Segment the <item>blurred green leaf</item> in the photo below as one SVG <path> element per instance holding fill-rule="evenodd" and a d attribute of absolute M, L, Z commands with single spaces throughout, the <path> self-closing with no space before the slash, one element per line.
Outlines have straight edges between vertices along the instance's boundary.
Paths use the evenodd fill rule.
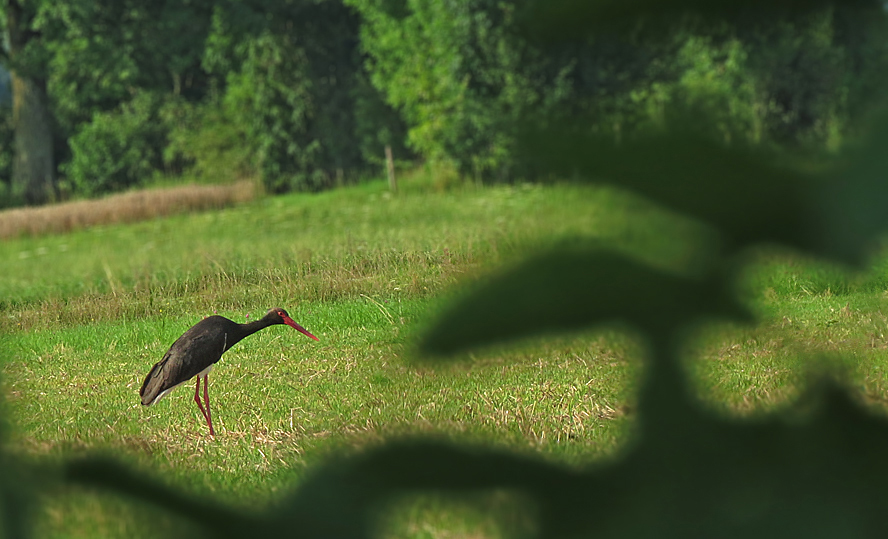
<path fill-rule="evenodd" d="M 523 140 L 524 155 L 536 166 L 556 174 L 588 181 L 607 183 L 632 190 L 683 213 L 709 223 L 737 245 L 766 241 L 775 241 L 806 247 L 815 246 L 819 227 L 807 197 L 809 192 L 817 188 L 815 180 L 774 162 L 765 154 L 747 148 L 726 146 L 690 132 L 672 132 L 659 135 L 641 135 L 619 143 L 612 138 L 591 134 L 578 127 L 558 123 L 530 132 Z"/>
<path fill-rule="evenodd" d="M 31 536 L 31 526 L 32 506 L 36 503 L 35 490 L 37 479 L 32 470 L 17 459 L 3 452 L 0 456 L 0 537 L 13 538 L 23 538 Z"/>
<path fill-rule="evenodd" d="M 37 469 L 17 455 L 13 454 L 6 449 L 8 426 L 4 418 L 0 417 L 0 538 L 9 538 L 14 539 L 31 537 L 31 519 L 39 490 L 44 487 L 51 471 Z"/>
<path fill-rule="evenodd" d="M 502 489 L 507 489 L 530 493 L 542 500 L 549 500 L 554 504 L 586 486 L 580 481 L 582 474 L 536 459 L 482 447 L 457 447 L 447 442 L 424 440 L 403 440 L 343 459 L 333 461 L 315 470 L 299 489 L 272 514 L 268 522 L 269 534 L 298 529 L 302 537 L 324 538 L 331 537 L 367 538 L 377 536 L 374 532 L 377 516 L 388 503 L 401 496 L 426 492 L 465 494 Z"/>
<path fill-rule="evenodd" d="M 524 494 L 536 519 L 534 537 L 750 537 L 880 537 L 888 531 L 883 514 L 888 498 L 884 477 L 888 476 L 888 426 L 884 417 L 872 415 L 850 400 L 843 389 L 828 383 L 814 388 L 800 407 L 762 421 L 722 419 L 692 407 L 677 430 L 646 431 L 622 456 L 605 464 L 575 471 L 537 459 L 489 448 L 461 447 L 442 441 L 403 440 L 330 462 L 313 470 L 292 495 L 262 515 L 244 519 L 231 510 L 220 507 L 195 519 L 214 537 L 292 536 L 307 538 L 349 537 L 357 539 L 377 536 L 378 515 L 389 503 L 406 495 L 433 491 L 461 495 L 503 489 Z M 155 489 L 152 481 L 109 461 L 77 464 L 72 479 L 159 505 L 179 514 L 196 514 L 210 505 L 198 498 Z"/>
<path fill-rule="evenodd" d="M 881 517 L 888 498 L 883 479 L 888 471 L 888 462 L 883 456 L 888 447 L 888 426 L 884 418 L 870 414 L 851 401 L 841 387 L 827 383 L 813 387 L 799 408 L 763 421 L 723 420 L 695 408 L 680 423 L 680 430 L 644 432 L 637 445 L 609 464 L 574 471 L 541 461 L 486 448 L 458 448 L 442 442 L 399 442 L 320 468 L 270 520 L 269 534 L 295 529 L 312 531 L 304 537 L 370 537 L 374 511 L 396 496 L 427 491 L 463 493 L 500 489 L 522 492 L 532 503 L 538 517 L 535 537 L 747 537 L 751 536 L 878 537 L 888 531 L 888 523 Z"/>
<path fill-rule="evenodd" d="M 850 145 L 843 154 L 840 163 L 829 172 L 828 181 L 813 192 L 817 198 L 813 202 L 818 213 L 816 230 L 820 232 L 815 253 L 846 261 L 862 262 L 875 246 L 875 240 L 888 230 L 888 183 L 886 176 L 888 169 L 888 114 L 878 114 L 860 141 Z"/>
<path fill-rule="evenodd" d="M 759 243 L 779 243 L 847 263 L 858 264 L 863 262 L 878 235 L 888 229 L 888 187 L 883 179 L 888 160 L 883 149 L 888 139 L 888 122 L 877 123 L 856 146 L 849 147 L 843 154 L 820 165 L 816 172 L 803 172 L 779 161 L 770 154 L 741 145 L 730 146 L 716 142 L 689 130 L 639 136 L 623 141 L 588 133 L 570 122 L 529 130 L 523 140 L 524 156 L 536 167 L 582 181 L 608 183 L 637 192 L 671 208 L 707 223 L 723 234 L 729 252 Z"/>
<path fill-rule="evenodd" d="M 553 332 L 577 330 L 605 323 L 626 322 L 651 335 L 661 336 L 702 317 L 719 316 L 747 320 L 748 314 L 733 298 L 730 291 L 717 279 L 700 280 L 665 273 L 618 255 L 595 250 L 563 249 L 540 255 L 492 279 L 446 312 L 420 345 L 428 353 L 448 354 L 490 343 Z"/>
<path fill-rule="evenodd" d="M 260 524 L 255 517 L 230 508 L 171 488 L 157 480 L 132 470 L 114 459 L 101 456 L 92 456 L 69 461 L 65 466 L 65 480 L 74 485 L 116 493 L 132 500 L 152 504 L 200 527 L 217 537 L 245 537 Z"/>

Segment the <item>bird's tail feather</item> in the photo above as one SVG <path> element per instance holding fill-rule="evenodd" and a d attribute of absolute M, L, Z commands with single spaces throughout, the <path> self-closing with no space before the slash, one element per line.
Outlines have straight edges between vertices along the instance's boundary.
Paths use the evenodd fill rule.
<path fill-rule="evenodd" d="M 156 402 L 158 396 L 162 393 L 164 379 L 160 374 L 163 361 L 154 365 L 146 377 L 140 389 L 140 396 L 142 405 L 148 406 Z"/>

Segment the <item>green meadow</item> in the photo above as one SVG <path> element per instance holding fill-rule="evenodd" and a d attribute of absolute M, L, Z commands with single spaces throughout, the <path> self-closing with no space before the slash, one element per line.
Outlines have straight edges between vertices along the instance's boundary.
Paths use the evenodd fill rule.
<path fill-rule="evenodd" d="M 390 194 L 382 181 L 321 193 L 265 197 L 228 209 L 0 242 L 5 277 L 0 283 L 0 329 L 3 335 L 2 392 L 7 444 L 16 456 L 50 465 L 70 456 L 107 453 L 184 491 L 249 510 L 266 509 L 297 486 L 312 465 L 399 437 L 432 435 L 470 444 L 493 444 L 577 467 L 615 457 L 633 436 L 635 390 L 643 369 L 644 346 L 630 330 L 614 326 L 483 349 L 450 363 L 418 356 L 413 345 L 446 305 L 487 275 L 547 246 L 588 239 L 675 272 L 692 272 L 713 240 L 708 228 L 613 189 L 575 185 L 459 186 L 446 189 L 421 175 L 404 179 L 400 193 Z M 791 407 L 815 373 L 838 372 L 860 400 L 881 411 L 888 399 L 885 379 L 888 319 L 885 257 L 877 251 L 870 269 L 856 272 L 774 248 L 764 248 L 744 258 L 737 291 L 759 318 L 755 326 L 709 323 L 687 338 L 685 358 L 702 402 L 721 413 L 754 417 Z M 316 343 L 282 325 L 265 329 L 231 348 L 210 376 L 210 398 L 217 437 L 211 438 L 188 383 L 151 408 L 140 406 L 138 391 L 144 375 L 182 332 L 205 316 L 219 314 L 244 323 L 278 305 L 321 340 Z M 69 487 L 47 490 L 34 516 L 36 537 L 161 537 L 179 529 L 179 523 L 149 507 Z M 517 501 L 500 492 L 468 503 L 430 496 L 398 504 L 380 524 L 382 537 L 501 537 L 523 527 L 510 516 Z"/>

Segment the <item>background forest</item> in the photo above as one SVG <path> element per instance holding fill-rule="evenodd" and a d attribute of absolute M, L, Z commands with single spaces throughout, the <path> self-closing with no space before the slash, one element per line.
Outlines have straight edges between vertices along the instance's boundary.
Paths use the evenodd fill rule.
<path fill-rule="evenodd" d="M 683 16 L 637 20 L 630 29 L 603 28 L 555 43 L 523 30 L 528 6 L 504 0 L 435 1 L 355 0 L 178 2 L 82 0 L 40 1 L 10 0 L 0 14 L 7 38 L 0 59 L 21 96 L 19 103 L 10 99 L 10 81 L 0 77 L 0 204 L 7 206 L 99 195 L 159 181 L 223 182 L 244 177 L 260 178 L 267 191 L 318 190 L 380 173 L 386 144 L 391 146 L 396 160 L 428 162 L 481 182 L 510 182 L 541 177 L 516 151 L 517 122 L 529 115 L 582 114 L 588 131 L 619 139 L 633 132 L 667 129 L 676 115 L 708 118 L 699 128 L 721 141 L 795 152 L 837 149 L 861 112 L 859 105 L 876 91 L 886 51 L 879 24 L 854 2 L 794 11 L 783 16 Z M 19 107 L 20 137 L 14 137 L 13 108 Z M 15 168 L 16 147 L 28 164 Z"/>

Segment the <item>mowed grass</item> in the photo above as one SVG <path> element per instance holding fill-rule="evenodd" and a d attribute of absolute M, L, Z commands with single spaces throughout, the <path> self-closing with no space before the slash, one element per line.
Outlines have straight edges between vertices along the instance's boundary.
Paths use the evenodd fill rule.
<path fill-rule="evenodd" d="M 4 408 L 13 425 L 7 442 L 17 454 L 50 461 L 87 452 L 107 452 L 188 492 L 258 511 L 276 503 L 316 463 L 397 437 L 420 435 L 502 446 L 577 466 L 613 457 L 632 440 L 635 390 L 643 367 L 643 346 L 631 334 L 606 327 L 587 334 L 554 336 L 478 352 L 456 364 L 435 364 L 415 357 L 415 339 L 450 299 L 492 269 L 559 242 L 586 237 L 676 271 L 691 269 L 707 236 L 702 228 L 634 198 L 606 189 L 571 186 L 518 186 L 436 192 L 417 180 L 392 197 L 381 182 L 323 194 L 267 198 L 229 209 L 0 243 L 11 281 L 2 281 L 3 379 Z M 884 287 L 878 261 L 863 277 L 784 253 L 767 253 L 749 261 L 742 290 L 762 322 L 751 327 L 712 323 L 687 342 L 688 365 L 703 403 L 730 415 L 761 415 L 790 405 L 804 388 L 815 355 L 841 356 L 848 381 L 862 400 L 881 410 L 886 401 Z M 143 377 L 180 333 L 203 317 L 217 312 L 239 322 L 262 315 L 270 306 L 281 306 L 321 339 L 317 343 L 284 326 L 269 327 L 232 348 L 210 376 L 211 404 L 218 437 L 211 439 L 188 384 L 151 408 L 140 406 L 137 393 Z M 47 495 L 36 520 L 40 537 L 151 537 L 167 535 L 179 525 L 155 511 L 109 497 L 68 490 Z M 508 520 L 518 501 L 496 492 L 469 504 L 430 496 L 394 509 L 382 535 L 390 537 L 497 537 L 526 524 Z"/>

